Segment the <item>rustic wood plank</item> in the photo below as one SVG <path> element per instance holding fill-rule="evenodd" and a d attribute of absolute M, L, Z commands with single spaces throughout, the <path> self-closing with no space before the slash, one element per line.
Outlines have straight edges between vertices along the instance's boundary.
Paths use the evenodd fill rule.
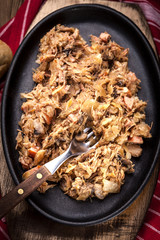
<path fill-rule="evenodd" d="M 4 1 L 0 1 L 0 27 L 4 25 L 7 22 L 13 17 L 14 17 L 18 9 L 24 1 L 25 0 L 2 0 Z"/>
<path fill-rule="evenodd" d="M 118 216 L 104 223 L 89 227 L 73 227 L 57 223 L 47 219 L 39 213 L 25 201 L 21 203 L 7 215 L 7 219 L 9 232 L 13 240 L 17 240 L 21 239 L 28 240 L 43 240 L 41 239 L 50 240 L 74 239 L 77 240 L 87 239 L 106 240 L 114 240 L 118 239 L 125 240 L 133 240 L 135 237 L 143 221 L 144 216 L 149 204 L 155 185 L 158 172 L 159 166 L 158 163 L 148 183 L 138 198 L 133 203 L 130 207 Z M 133 20 L 146 36 L 154 49 L 155 48 L 151 34 L 145 19 L 139 7 L 129 4 L 99 0 L 48 0 L 40 10 L 33 22 L 30 29 L 45 16 L 59 8 L 78 3 L 97 3 L 109 6 L 121 12 Z M 0 176 L 0 182 L 3 195 L 15 186 L 14 185 L 8 170 L 4 157 L 2 147 L 0 147 L 0 157 L 1 161 Z"/>

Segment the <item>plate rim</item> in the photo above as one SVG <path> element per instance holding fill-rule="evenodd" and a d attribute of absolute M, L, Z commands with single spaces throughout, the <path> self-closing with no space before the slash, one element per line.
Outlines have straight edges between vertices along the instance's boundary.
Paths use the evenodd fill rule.
<path fill-rule="evenodd" d="M 94 4 L 86 3 L 88 4 L 82 3 L 84 4 L 75 4 L 64 7 L 57 10 L 49 14 L 37 23 L 30 31 L 23 40 L 16 52 L 13 59 L 9 70 L 7 76 L 2 98 L 1 115 L 1 126 L 2 144 L 4 152 L 6 162 L 10 173 L 15 184 L 17 185 L 20 183 L 15 172 L 12 164 L 10 158 L 7 148 L 6 134 L 5 129 L 6 129 L 5 122 L 6 97 L 7 93 L 11 80 L 12 71 L 21 50 L 32 34 L 42 25 L 51 18 L 54 18 L 58 14 L 62 13 L 67 10 L 72 10 L 76 8 L 82 8 L 86 7 L 93 8 L 100 8 L 110 12 L 116 14 L 122 18 L 130 24 L 138 33 L 146 44 L 147 48 L 151 55 L 154 62 L 155 67 L 160 77 L 160 70 L 158 66 L 158 62 L 157 57 L 151 45 L 146 37 L 136 24 L 129 18 L 122 13 L 110 7 L 100 4 Z M 25 199 L 37 210 L 42 214 L 48 218 L 57 222 L 66 224 L 74 226 L 85 226 L 94 225 L 103 222 L 112 218 L 118 215 L 131 205 L 133 202 L 139 195 L 147 183 L 152 172 L 155 167 L 160 151 L 160 130 L 158 133 L 159 139 L 151 168 L 149 170 L 141 186 L 127 202 L 120 208 L 115 212 L 106 217 L 100 218 L 101 219 L 92 220 L 85 222 L 75 222 L 63 220 L 59 218 L 52 216 L 46 212 L 37 205 L 29 197 Z M 160 80 L 159 83 L 160 85 Z"/>

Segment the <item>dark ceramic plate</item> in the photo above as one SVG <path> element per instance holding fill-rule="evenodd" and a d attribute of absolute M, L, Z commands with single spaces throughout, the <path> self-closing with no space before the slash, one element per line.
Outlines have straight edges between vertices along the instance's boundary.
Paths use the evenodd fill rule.
<path fill-rule="evenodd" d="M 4 150 L 7 163 L 13 179 L 16 184 L 20 182 L 23 171 L 18 161 L 18 153 L 15 149 L 18 124 L 21 114 L 21 106 L 20 93 L 31 91 L 34 85 L 32 78 L 32 69 L 37 67 L 35 62 L 41 37 L 49 30 L 58 23 L 79 28 L 81 34 L 89 43 L 89 34 L 99 35 L 101 32 L 106 31 L 110 33 L 113 40 L 125 48 L 130 48 L 129 61 L 129 66 L 130 70 L 136 73 L 137 77 L 141 79 L 141 84 L 142 88 L 139 92 L 139 97 L 148 102 L 146 113 L 146 120 L 149 125 L 153 122 L 152 132 L 153 138 L 144 141 L 143 148 L 143 155 L 138 159 L 134 159 L 135 165 L 135 173 L 127 176 L 125 182 L 119 194 L 111 194 L 102 201 L 94 198 L 92 202 L 88 201 L 84 202 L 78 201 L 72 199 L 63 193 L 58 186 L 49 190 L 43 195 L 36 191 L 28 197 L 28 202 L 45 216 L 62 223 L 76 225 L 90 225 L 105 221 L 115 216 L 120 213 L 130 205 L 140 193 L 147 182 L 155 165 L 157 159 L 159 148 L 159 139 L 160 133 L 159 129 L 160 115 L 160 81 L 159 77 L 160 75 L 157 60 L 147 40 L 135 24 L 123 15 L 113 9 L 100 5 L 81 4 L 63 8 L 49 15 L 36 25 L 32 31 L 26 37 L 19 48 L 14 58 L 9 71 L 3 96 L 2 111 L 2 137 Z"/>

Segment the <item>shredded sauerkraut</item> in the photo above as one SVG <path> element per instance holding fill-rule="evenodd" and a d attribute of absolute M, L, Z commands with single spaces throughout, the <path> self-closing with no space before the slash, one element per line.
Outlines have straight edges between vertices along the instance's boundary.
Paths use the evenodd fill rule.
<path fill-rule="evenodd" d="M 43 193 L 49 188 L 53 187 L 58 183 L 63 191 L 71 197 L 77 200 L 85 200 L 89 197 L 96 197 L 103 200 L 107 194 L 119 192 L 125 178 L 125 173 L 134 173 L 134 165 L 132 161 L 132 157 L 139 157 L 142 152 L 141 144 L 143 144 L 143 138 L 151 138 L 150 126 L 145 123 L 145 112 L 146 102 L 139 99 L 137 93 L 140 86 L 140 81 L 135 74 L 128 69 L 128 55 L 129 49 L 125 49 L 113 41 L 107 32 L 101 33 L 99 37 L 91 35 L 91 46 L 88 45 L 80 35 L 78 29 L 61 25 L 57 25 L 46 34 L 41 40 L 37 62 L 40 66 L 33 72 L 33 79 L 37 84 L 30 93 L 22 93 L 21 97 L 25 99 L 21 108 L 23 112 L 19 124 L 20 128 L 16 139 L 18 143 L 16 147 L 19 152 L 19 160 L 23 167 L 26 171 L 22 177 L 27 178 L 38 168 L 45 163 L 55 158 L 64 152 L 68 147 L 74 135 L 82 131 L 87 126 L 91 126 L 96 136 L 101 136 L 97 148 L 77 157 L 74 157 L 65 162 L 49 180 L 41 185 L 38 190 Z"/>

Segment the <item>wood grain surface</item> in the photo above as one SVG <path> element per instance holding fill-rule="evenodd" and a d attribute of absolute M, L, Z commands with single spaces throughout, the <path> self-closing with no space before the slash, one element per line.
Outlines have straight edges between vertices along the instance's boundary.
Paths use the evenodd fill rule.
<path fill-rule="evenodd" d="M 18 9 L 24 1 L 25 0 L 0 0 L 0 27 L 4 25 L 6 23 L 13 17 L 14 17 Z"/>
<path fill-rule="evenodd" d="M 12 240 L 49 240 L 61 240 L 65 239 L 76 240 L 90 239 L 103 240 L 114 240 L 118 239 L 123 240 L 133 240 L 135 237 L 142 223 L 154 190 L 159 168 L 158 162 L 148 183 L 137 199 L 132 204 L 132 205 L 118 216 L 106 222 L 94 226 L 84 227 L 74 227 L 61 224 L 52 221 L 44 217 L 25 201 L 21 203 L 7 215 L 8 230 Z M 145 19 L 139 7 L 135 5 L 101 0 L 92 1 L 94 0 L 87 1 L 83 0 L 48 0 L 42 7 L 32 23 L 30 29 L 39 21 L 44 17 L 55 10 L 65 6 L 80 3 L 97 3 L 109 6 L 123 13 L 135 22 L 148 39 L 154 50 L 155 48 L 151 34 Z M 1 143 L 0 141 L 0 161 L 1 165 L 0 172 L 0 181 L 2 193 L 4 195 L 14 187 L 14 185 L 6 164 Z"/>

